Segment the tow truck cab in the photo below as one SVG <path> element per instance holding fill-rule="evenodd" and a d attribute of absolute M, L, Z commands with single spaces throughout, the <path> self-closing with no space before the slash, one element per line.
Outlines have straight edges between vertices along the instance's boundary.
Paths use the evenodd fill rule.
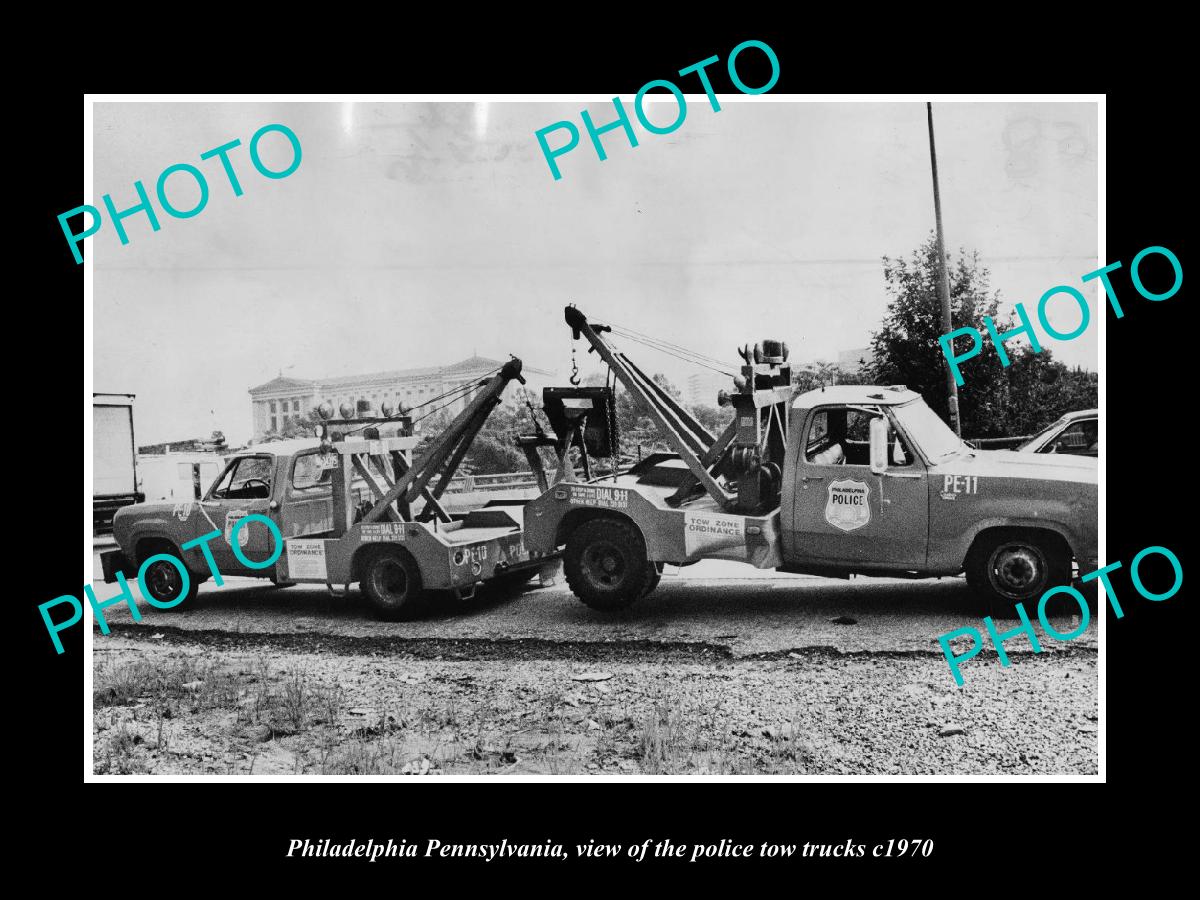
<path fill-rule="evenodd" d="M 971 449 L 914 392 L 902 389 L 859 386 L 834 386 L 802 394 L 793 401 L 786 469 L 781 496 L 781 532 L 785 570 L 847 574 L 851 572 L 950 575 L 964 571 L 972 548 L 995 534 L 1018 529 L 1077 560 L 1084 571 L 1095 567 L 1097 528 L 1097 465 L 1090 459 Z M 876 432 L 876 459 L 872 459 L 872 430 Z"/>
<path fill-rule="evenodd" d="M 157 553 L 171 553 L 184 561 L 191 573 L 200 579 L 209 576 L 209 567 L 199 546 L 182 552 L 182 545 L 217 529 L 222 539 L 207 542 L 216 567 L 221 574 L 275 579 L 275 566 L 256 570 L 241 563 L 230 543 L 234 523 L 250 514 L 265 515 L 273 521 L 285 538 L 325 535 L 333 528 L 333 504 L 330 470 L 321 468 L 321 449 L 317 439 L 294 439 L 267 443 L 232 456 L 200 501 L 149 503 L 122 509 L 114 519 L 113 534 L 121 550 L 102 555 L 106 578 L 114 565 L 137 574 L 134 565 Z M 275 550 L 271 532 L 262 522 L 252 521 L 238 530 L 240 552 L 254 563 L 267 560 Z M 118 552 L 124 559 L 105 559 Z"/>
<path fill-rule="evenodd" d="M 1070 583 L 1074 561 L 1083 572 L 1095 566 L 1097 555 L 1097 467 L 1094 460 L 975 449 L 965 444 L 914 392 L 901 387 L 833 386 L 793 395 L 787 344 L 775 339 L 738 349 L 744 364 L 717 400 L 734 411 L 722 434 L 714 435 L 605 337 L 614 327 L 592 322 L 577 308 L 568 306 L 563 315 L 575 338 L 588 341 L 675 452 L 649 458 L 615 478 L 590 479 L 586 462 L 589 430 L 610 428 L 611 390 L 599 397 L 546 394 L 547 412 L 558 439 L 533 434 L 523 442 L 554 445 L 561 462 L 553 484 L 525 508 L 526 546 L 541 553 L 563 548 L 564 573 L 573 592 L 584 604 L 606 610 L 621 609 L 655 589 L 665 563 L 684 565 L 706 558 L 737 559 L 760 568 L 846 577 L 855 573 L 925 577 L 966 572 L 969 584 L 1000 614 L 1011 614 L 1017 602 L 1036 600 L 1049 588 Z M 574 445 L 583 454 L 584 474 L 578 477 L 566 451 Z M 571 415 L 551 415 L 569 399 Z M 616 447 L 615 435 L 591 444 Z"/>
<path fill-rule="evenodd" d="M 511 379 L 521 380 L 521 361 L 514 357 L 487 380 L 466 386 L 475 390 L 463 409 L 414 461 L 410 455 L 418 443 L 408 411 L 381 406 L 382 416 L 355 416 L 349 405 L 339 420 L 322 404 L 323 438 L 269 443 L 235 455 L 201 501 L 176 504 L 148 504 L 122 511 L 113 524 L 120 550 L 101 555 L 106 581 L 114 581 L 118 572 L 134 575 L 147 563 L 145 587 L 156 600 L 173 604 L 195 596 L 196 587 L 213 572 L 269 578 L 278 584 L 310 583 L 345 587 L 357 582 L 382 618 L 400 618 L 422 608 L 429 592 L 445 590 L 468 597 L 482 581 L 499 580 L 517 588 L 539 573 L 554 554 L 530 555 L 522 541 L 520 501 L 495 501 L 465 513 L 450 514 L 440 501 L 475 437 Z M 201 545 L 184 550 L 184 545 L 215 531 L 221 534 L 204 544 L 213 559 L 210 566 Z M 191 576 L 185 593 L 181 575 L 170 556 L 183 560 Z"/>

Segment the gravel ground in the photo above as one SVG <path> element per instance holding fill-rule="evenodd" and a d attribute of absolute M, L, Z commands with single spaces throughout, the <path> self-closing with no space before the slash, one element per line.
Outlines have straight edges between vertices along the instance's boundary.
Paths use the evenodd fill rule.
<path fill-rule="evenodd" d="M 143 771 L 158 774 L 230 773 L 576 774 L 581 773 L 842 774 L 1097 773 L 1096 655 L 1092 650 L 1017 658 L 1010 668 L 981 666 L 960 690 L 949 683 L 943 660 L 931 656 L 814 654 L 797 658 L 744 660 L 669 651 L 656 661 L 618 650 L 584 664 L 514 649 L 503 658 L 464 660 L 413 657 L 408 654 L 305 652 L 234 641 L 219 650 L 161 638 L 112 636 L 98 649 L 94 696 L 95 767 L 98 774 Z"/>
<path fill-rule="evenodd" d="M 279 590 L 250 579 L 230 578 L 221 589 L 207 583 L 192 607 L 169 613 L 143 606 L 143 621 L 135 624 L 124 607 L 109 608 L 110 636 L 94 631 L 94 766 L 96 773 L 559 774 L 706 773 L 1097 774 L 1097 625 L 1068 643 L 1043 640 L 1044 653 L 1033 654 L 1024 638 L 1005 645 L 1013 664 L 1005 669 L 990 648 L 964 665 L 965 687 L 955 687 L 936 636 L 967 625 L 982 629 L 981 612 L 961 578 L 917 581 L 860 579 L 844 582 L 760 572 L 735 564 L 707 562 L 666 575 L 655 593 L 615 616 L 593 612 L 572 598 L 561 583 L 515 596 L 486 594 L 464 602 L 441 596 L 419 620 L 395 623 L 376 622 L 356 594 L 332 599 L 324 589 L 302 586 Z M 112 596 L 115 586 L 95 583 L 98 598 Z M 1055 623 L 1063 633 L 1075 626 L 1066 618 Z"/>

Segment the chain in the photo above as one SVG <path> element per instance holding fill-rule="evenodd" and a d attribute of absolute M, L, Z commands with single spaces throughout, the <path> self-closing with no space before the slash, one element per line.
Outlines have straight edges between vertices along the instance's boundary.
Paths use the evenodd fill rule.
<path fill-rule="evenodd" d="M 615 376 L 610 367 L 609 378 L 606 378 L 606 383 L 610 378 L 612 382 L 608 389 L 609 423 L 608 431 L 609 435 L 610 462 L 611 472 L 614 484 L 617 480 L 618 466 L 619 461 L 618 456 L 615 409 L 616 405 Z"/>
<path fill-rule="evenodd" d="M 571 351 L 572 373 L 569 379 L 569 381 L 572 386 L 578 386 L 581 380 L 579 374 L 579 369 L 576 360 L 576 348 L 574 343 L 572 340 L 571 347 Z"/>

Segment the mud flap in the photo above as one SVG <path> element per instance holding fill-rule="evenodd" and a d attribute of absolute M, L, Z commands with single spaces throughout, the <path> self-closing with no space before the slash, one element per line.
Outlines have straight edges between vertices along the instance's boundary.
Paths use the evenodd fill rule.
<path fill-rule="evenodd" d="M 127 579 L 137 578 L 137 570 L 120 549 L 104 552 L 100 554 L 103 575 L 105 583 L 114 583 L 118 572 L 124 574 Z"/>

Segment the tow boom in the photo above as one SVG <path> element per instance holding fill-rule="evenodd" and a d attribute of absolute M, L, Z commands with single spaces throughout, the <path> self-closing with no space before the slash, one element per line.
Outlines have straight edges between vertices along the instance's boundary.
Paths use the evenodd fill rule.
<path fill-rule="evenodd" d="M 718 438 L 710 434 L 697 419 L 623 354 L 611 347 L 602 335 L 611 327 L 591 322 L 577 307 L 567 306 L 563 315 L 576 340 L 583 336 L 631 394 L 639 411 L 654 422 L 665 439 L 689 470 L 689 476 L 666 501 L 676 507 L 702 488 L 723 510 L 751 513 L 777 504 L 786 445 L 789 408 L 793 394 L 787 344 L 772 340 L 739 349 L 743 362 L 740 376 L 733 377 L 733 393 L 721 392 L 720 401 L 734 408 L 734 417 Z"/>
<path fill-rule="evenodd" d="M 409 435 L 404 437 L 357 441 L 353 451 L 344 453 L 349 459 L 349 464 L 367 484 L 376 501 L 362 517 L 362 522 L 371 523 L 381 520 L 409 522 L 435 518 L 444 523 L 452 519 L 439 502 L 478 433 L 495 407 L 501 402 L 501 394 L 512 379 L 524 384 L 521 360 L 514 357 L 493 376 L 482 382 L 472 399 L 417 461 L 409 463 L 403 451 L 417 440 Z M 335 472 L 335 495 L 347 498 L 349 478 L 348 466 L 339 465 Z M 412 516 L 411 505 L 420 497 L 424 497 L 425 505 L 418 516 Z M 374 470 L 385 480 L 382 486 L 373 476 L 368 461 L 374 462 Z M 348 521 L 341 524 L 343 529 L 349 525 Z M 390 455 L 390 466 L 385 454 Z"/>

